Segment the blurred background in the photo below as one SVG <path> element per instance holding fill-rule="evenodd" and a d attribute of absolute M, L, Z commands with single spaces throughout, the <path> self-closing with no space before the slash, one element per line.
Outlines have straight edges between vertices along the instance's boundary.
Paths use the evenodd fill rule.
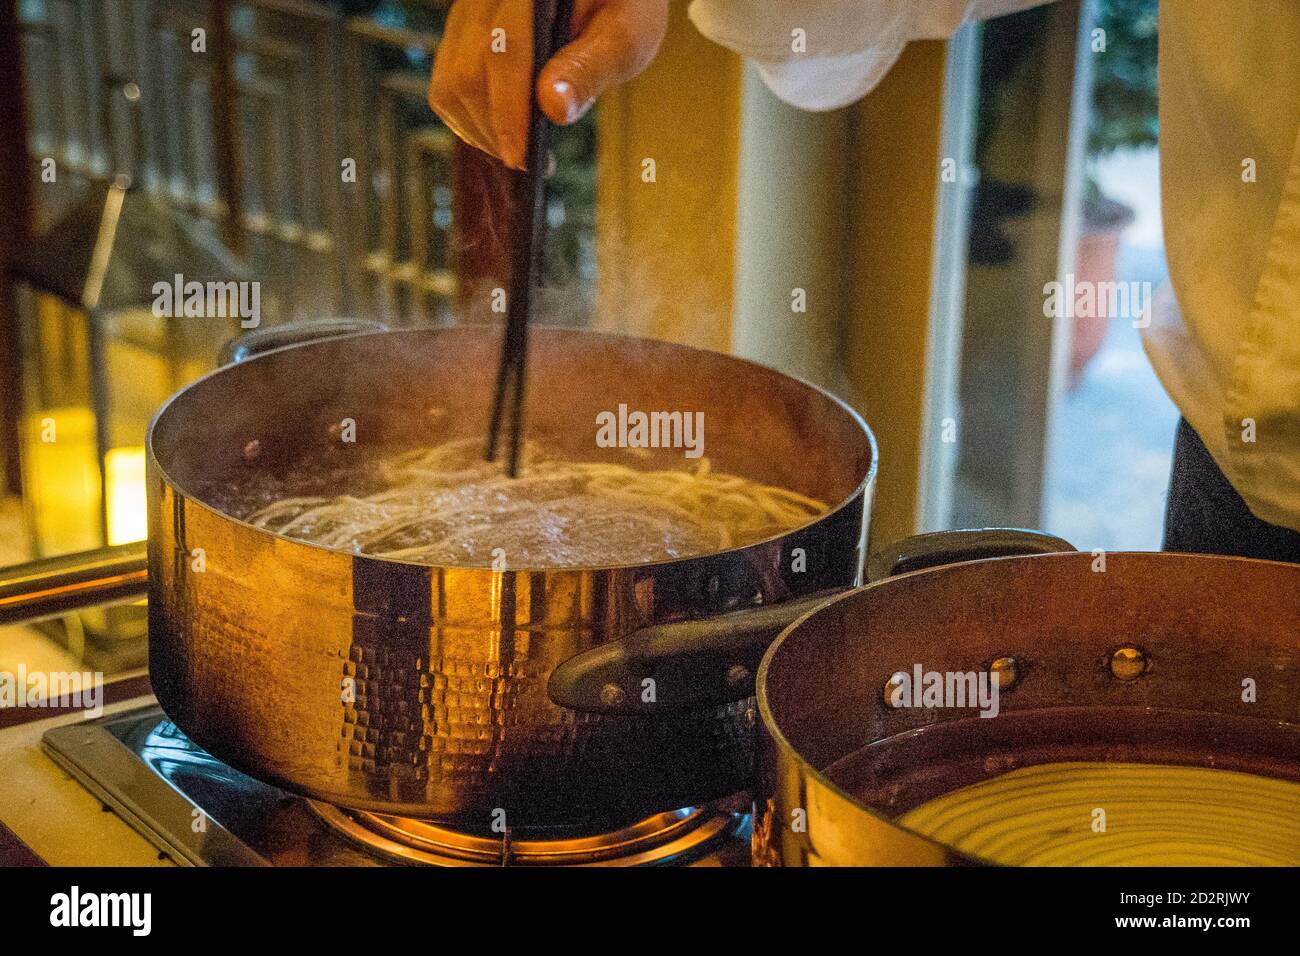
<path fill-rule="evenodd" d="M 1172 457 L 1171 437 L 1179 416 L 1144 356 L 1136 323 L 1143 318 L 1132 310 L 1126 315 L 1075 316 L 1070 374 L 1051 432 L 1042 524 L 1083 548 L 1158 550 L 1163 529 L 1164 495 Z M 1093 28 L 1105 30 L 1110 46 L 1107 54 L 1094 57 L 1082 217 L 1075 276 L 1099 282 L 1113 281 L 1155 292 L 1168 286 L 1161 221 L 1156 87 L 1157 0 L 1101 0 Z"/>
<path fill-rule="evenodd" d="M 880 87 L 862 102 L 830 114 L 806 115 L 779 103 L 737 57 L 696 35 L 679 1 L 657 64 L 558 138 L 548 214 L 545 321 L 656 336 L 741 354 L 816 381 L 860 407 L 880 439 L 882 460 L 874 544 L 919 530 L 978 525 L 1042 526 L 1084 549 L 1158 549 L 1175 414 L 1141 353 L 1138 312 L 1045 316 L 1046 284 L 1066 279 L 1157 289 L 1165 278 L 1158 206 L 1155 0 L 1067 0 L 963 29 L 952 41 L 913 43 Z M 258 281 L 263 324 L 337 317 L 373 318 L 397 326 L 492 320 L 486 297 L 505 277 L 501 174 L 492 161 L 458 143 L 426 108 L 425 91 L 447 4 L 438 0 L 0 0 L 0 448 L 4 464 L 0 559 L 5 566 L 143 538 L 144 433 L 151 415 L 172 392 L 215 366 L 221 345 L 240 332 L 238 319 L 156 317 L 151 307 L 158 280 Z M 35 627 L 0 628 L 0 664 L 59 669 L 69 658 L 113 674 L 143 666 L 143 608 L 130 604 L 68 615 Z"/>

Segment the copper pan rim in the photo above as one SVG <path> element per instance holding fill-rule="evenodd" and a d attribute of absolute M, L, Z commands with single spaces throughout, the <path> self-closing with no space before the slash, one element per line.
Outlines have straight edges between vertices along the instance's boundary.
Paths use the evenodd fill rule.
<path fill-rule="evenodd" d="M 1071 553 L 1058 554 L 1008 555 L 953 562 L 880 579 L 829 597 L 821 604 L 802 615 L 782 631 L 765 652 L 755 675 L 755 698 L 761 734 L 769 738 L 775 750 L 782 754 L 782 760 L 790 762 L 801 777 L 823 788 L 844 801 L 856 814 L 868 817 L 882 825 L 909 838 L 960 865 L 999 866 L 1007 865 L 985 857 L 959 850 L 922 832 L 904 825 L 839 785 L 789 740 L 773 713 L 768 691 L 769 674 L 788 637 L 805 628 L 811 619 L 822 615 L 839 603 L 860 599 L 862 594 L 919 576 L 941 574 L 970 566 L 1001 562 L 1080 560 L 1091 555 Z M 1217 555 L 1181 552 L 1116 551 L 1107 553 L 1110 558 L 1167 556 L 1209 565 L 1271 566 L 1291 572 L 1297 571 L 1297 565 L 1286 562 L 1230 555 Z M 759 800 L 763 796 L 760 782 Z"/>
<path fill-rule="evenodd" d="M 775 746 L 797 765 L 804 776 L 815 781 L 847 802 L 852 804 L 884 825 L 905 833 L 929 846 L 937 853 L 954 853 L 950 847 L 920 832 L 904 826 L 872 807 L 863 803 L 832 780 L 808 760 L 788 739 L 773 716 L 767 694 L 767 676 L 774 657 L 789 635 L 803 627 L 810 619 L 823 613 L 830 607 L 863 591 L 887 586 L 892 582 L 964 564 L 978 563 L 970 561 L 923 569 L 869 583 L 830 597 L 821 605 L 809 611 L 790 624 L 765 651 L 755 677 L 755 699 L 761 731 L 769 736 Z M 960 853 L 961 858 L 975 865 L 998 866 L 993 861 Z M 1013 560 L 1013 557 L 977 559 L 981 561 Z"/>
<path fill-rule="evenodd" d="M 625 564 L 513 566 L 500 573 L 535 574 L 578 574 L 602 570 L 666 569 L 716 557 L 744 554 L 752 549 L 761 549 L 830 519 L 852 506 L 874 487 L 879 465 L 878 443 L 873 431 L 859 412 L 845 401 L 824 388 L 803 378 L 745 358 L 727 354 L 727 360 L 778 375 L 820 396 L 844 413 L 865 438 L 870 454 L 870 462 L 866 472 L 856 486 L 825 512 L 798 526 L 741 546 L 658 561 Z M 222 366 L 195 380 L 169 397 L 154 414 L 146 431 L 145 446 L 147 463 L 185 496 L 189 504 L 225 521 L 239 526 L 269 541 L 286 541 L 312 551 L 380 564 L 426 568 L 437 567 L 471 571 L 490 571 L 491 567 L 482 565 L 434 564 L 404 559 L 387 558 L 328 547 L 309 541 L 279 534 L 231 515 L 210 505 L 174 477 L 159 461 L 154 449 L 154 430 L 171 407 L 185 394 L 226 371 L 231 366 Z M 373 336 L 419 336 L 438 329 L 402 329 L 398 330 L 357 332 L 289 345 L 264 352 L 243 361 L 247 363 L 257 362 L 293 349 L 309 348 L 319 343 Z M 620 333 L 580 330 L 559 326 L 538 325 L 532 328 L 535 333 L 567 333 L 609 340 L 632 342 L 652 342 L 691 352 L 711 352 L 705 349 Z"/>
<path fill-rule="evenodd" d="M 859 414 L 826 392 L 756 363 L 664 342 L 569 329 L 548 329 L 533 336 L 530 425 L 578 460 L 593 443 L 587 423 L 626 391 L 633 408 L 700 408 L 715 421 L 708 453 L 716 468 L 813 495 L 835 507 L 805 526 L 740 548 L 649 564 L 531 569 L 395 561 L 295 540 L 229 516 L 226 493 L 280 467 L 309 468 L 338 414 L 354 414 L 378 441 L 358 452 L 417 446 L 485 432 L 490 385 L 480 375 L 500 350 L 500 329 L 465 326 L 339 335 L 267 351 L 217 371 L 181 391 L 154 417 L 147 445 L 151 675 L 162 707 L 195 742 L 251 775 L 336 805 L 422 819 L 479 819 L 501 807 L 518 826 L 567 825 L 593 818 L 619 823 L 733 793 L 747 785 L 753 770 L 752 672 L 777 627 L 756 629 L 742 648 L 729 644 L 681 686 L 683 704 L 648 714 L 605 713 L 603 701 L 557 702 L 550 681 L 561 665 L 612 644 L 615 655 L 648 629 L 793 601 L 860 582 L 877 464 L 875 439 Z M 805 574 L 781 560 L 796 545 L 815 555 Z M 736 659 L 745 661 L 745 681 L 731 677 Z M 669 463 L 677 454 L 661 449 L 649 460 Z"/>

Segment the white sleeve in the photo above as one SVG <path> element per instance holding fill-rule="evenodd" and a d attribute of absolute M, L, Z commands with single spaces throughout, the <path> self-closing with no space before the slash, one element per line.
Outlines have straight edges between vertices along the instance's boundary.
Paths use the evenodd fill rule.
<path fill-rule="evenodd" d="M 912 39 L 947 39 L 966 21 L 984 19 L 1041 4 L 1047 0 L 692 0 L 688 16 L 704 36 L 754 61 L 767 85 L 780 99 L 807 110 L 833 110 L 859 99 L 876 86 Z"/>

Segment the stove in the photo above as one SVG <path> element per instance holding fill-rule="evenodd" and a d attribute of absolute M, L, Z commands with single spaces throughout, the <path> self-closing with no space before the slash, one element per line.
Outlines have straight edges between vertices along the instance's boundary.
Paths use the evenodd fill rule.
<path fill-rule="evenodd" d="M 185 737 L 156 705 L 48 730 L 41 740 L 46 753 L 170 859 L 184 866 L 341 866 L 424 865 L 447 866 L 556 865 L 645 865 L 748 866 L 750 861 L 750 805 L 748 795 L 656 815 L 611 832 L 548 829 L 540 832 L 468 833 L 425 821 L 347 809 L 308 800 L 254 779 L 218 761 Z"/>

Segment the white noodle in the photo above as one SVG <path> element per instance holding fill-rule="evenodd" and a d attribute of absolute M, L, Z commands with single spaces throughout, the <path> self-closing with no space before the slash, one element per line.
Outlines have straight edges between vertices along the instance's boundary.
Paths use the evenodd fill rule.
<path fill-rule="evenodd" d="M 574 567 L 640 563 L 703 554 L 755 542 L 800 527 L 826 511 L 824 503 L 792 491 L 713 471 L 705 458 L 691 470 L 641 470 L 610 462 L 575 462 L 549 455 L 533 442 L 524 443 L 519 478 L 507 478 L 496 465 L 480 461 L 481 441 L 465 439 L 393 456 L 378 466 L 384 490 L 367 496 L 299 497 L 281 499 L 253 513 L 247 520 L 262 528 L 332 548 L 429 564 L 490 566 L 501 550 L 509 567 Z"/>

